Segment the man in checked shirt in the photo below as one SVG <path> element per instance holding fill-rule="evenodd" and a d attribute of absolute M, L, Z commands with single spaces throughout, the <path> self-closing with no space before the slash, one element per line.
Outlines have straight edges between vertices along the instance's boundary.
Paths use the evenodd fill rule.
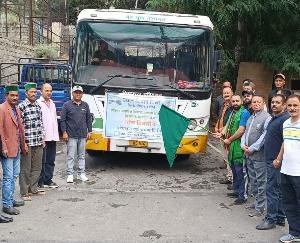
<path fill-rule="evenodd" d="M 37 88 L 36 83 L 28 83 L 24 86 L 26 93 L 26 99 L 18 105 L 21 111 L 21 113 L 24 127 L 25 131 L 25 141 L 28 146 L 28 153 L 21 158 L 20 179 L 19 177 L 20 190 L 21 196 L 24 201 L 30 201 L 32 195 L 44 195 L 45 191 L 38 189 L 38 182 L 41 171 L 42 165 L 42 157 L 44 142 L 44 133 L 43 126 L 41 109 L 40 105 L 36 102 L 37 92 Z"/>

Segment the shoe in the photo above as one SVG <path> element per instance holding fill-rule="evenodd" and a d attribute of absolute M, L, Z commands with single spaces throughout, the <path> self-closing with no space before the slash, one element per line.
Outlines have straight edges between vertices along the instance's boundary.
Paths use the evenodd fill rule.
<path fill-rule="evenodd" d="M 46 194 L 46 192 L 44 190 L 40 189 L 36 190 L 38 191 L 28 193 L 29 196 L 41 196 Z"/>
<path fill-rule="evenodd" d="M 227 179 L 222 179 L 218 181 L 220 182 L 218 183 L 223 184 L 232 184 L 232 182 Z"/>
<path fill-rule="evenodd" d="M 5 215 L 0 215 L 0 223 L 8 223 L 13 222 L 13 218 L 4 216 Z"/>
<path fill-rule="evenodd" d="M 2 211 L 7 214 L 12 215 L 16 215 L 20 214 L 19 210 L 18 210 L 13 207 L 3 207 Z"/>
<path fill-rule="evenodd" d="M 275 223 L 272 223 L 267 220 L 264 220 L 261 224 L 257 225 L 256 228 L 258 230 L 267 230 L 272 229 L 276 227 Z"/>
<path fill-rule="evenodd" d="M 285 225 L 285 219 L 281 220 L 277 220 L 276 222 L 276 225 L 284 227 Z"/>
<path fill-rule="evenodd" d="M 73 183 L 74 180 L 73 175 L 68 175 L 67 178 L 67 183 Z"/>
<path fill-rule="evenodd" d="M 283 235 L 280 239 L 281 242 L 285 243 L 296 242 L 300 242 L 300 237 L 296 237 L 290 234 L 284 236 Z"/>
<path fill-rule="evenodd" d="M 255 209 L 255 205 L 253 204 L 252 204 L 249 206 L 244 207 L 248 210 L 251 210 Z"/>
<path fill-rule="evenodd" d="M 227 189 L 228 190 L 233 190 L 233 184 L 231 183 L 232 184 L 228 184 Z"/>
<path fill-rule="evenodd" d="M 227 192 L 227 196 L 231 198 L 237 198 L 238 196 L 236 193 L 232 192 L 228 193 Z"/>
<path fill-rule="evenodd" d="M 81 175 L 80 173 L 79 179 L 84 182 L 89 180 L 83 172 Z"/>
<path fill-rule="evenodd" d="M 59 187 L 57 183 L 53 182 L 49 183 L 51 184 L 45 184 L 44 183 L 43 188 L 58 188 Z"/>
<path fill-rule="evenodd" d="M 234 203 L 235 205 L 239 205 L 243 204 L 247 202 L 247 199 L 241 199 L 239 198 L 235 200 Z"/>
<path fill-rule="evenodd" d="M 24 201 L 31 201 L 32 199 L 29 194 L 24 194 L 26 195 L 21 195 L 21 199 Z"/>
<path fill-rule="evenodd" d="M 260 210 L 252 209 L 252 211 L 247 215 L 250 217 L 261 217 L 263 214 L 264 210 Z"/>
<path fill-rule="evenodd" d="M 13 207 L 20 207 L 25 205 L 25 204 L 24 200 L 20 201 L 18 201 L 14 200 L 13 203 Z"/>

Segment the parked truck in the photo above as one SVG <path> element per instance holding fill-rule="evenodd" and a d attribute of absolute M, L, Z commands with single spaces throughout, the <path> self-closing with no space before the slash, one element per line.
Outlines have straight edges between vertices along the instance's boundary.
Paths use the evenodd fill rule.
<path fill-rule="evenodd" d="M 56 106 L 58 118 L 60 117 L 61 110 L 64 103 L 70 99 L 70 66 L 68 60 L 60 59 L 54 60 L 50 60 L 38 58 L 20 58 L 17 63 L 0 63 L 0 103 L 3 103 L 5 99 L 5 83 L 18 83 L 20 91 L 19 92 L 19 101 L 21 102 L 26 98 L 25 93 L 24 85 L 28 82 L 32 82 L 37 83 L 38 90 L 40 90 L 43 83 L 47 83 L 51 84 L 53 89 L 52 98 Z M 38 97 L 40 96 L 40 92 L 38 92 Z"/>

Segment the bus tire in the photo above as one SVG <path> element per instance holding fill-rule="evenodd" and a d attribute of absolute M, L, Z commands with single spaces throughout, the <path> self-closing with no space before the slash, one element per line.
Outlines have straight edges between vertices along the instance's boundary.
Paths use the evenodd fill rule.
<path fill-rule="evenodd" d="M 87 154 L 92 157 L 99 155 L 99 151 L 95 150 L 86 150 Z"/>
<path fill-rule="evenodd" d="M 178 154 L 176 157 L 176 161 L 184 161 L 189 159 L 190 155 L 191 154 Z"/>

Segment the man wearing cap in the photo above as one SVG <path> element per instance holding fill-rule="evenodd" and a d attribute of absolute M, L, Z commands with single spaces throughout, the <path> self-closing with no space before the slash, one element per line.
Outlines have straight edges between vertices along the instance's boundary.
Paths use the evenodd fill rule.
<path fill-rule="evenodd" d="M 284 88 L 285 84 L 286 76 L 281 73 L 279 73 L 274 76 L 274 83 L 275 89 L 271 89 L 273 90 L 269 93 L 268 102 L 268 110 L 270 113 L 272 112 L 271 107 L 271 101 L 274 95 L 277 94 L 281 94 L 285 96 L 285 98 L 288 98 L 293 93 L 291 90 L 287 89 Z"/>
<path fill-rule="evenodd" d="M 44 191 L 38 189 L 38 183 L 42 167 L 42 157 L 44 142 L 44 134 L 42 118 L 42 113 L 40 105 L 36 102 L 37 92 L 37 87 L 36 83 L 28 83 L 24 85 L 26 97 L 26 99 L 18 105 L 22 114 L 23 123 L 25 130 L 25 141 L 28 146 L 28 154 L 27 154 L 21 158 L 21 167 L 20 178 L 19 180 L 21 197 L 25 200 L 30 201 L 31 199 L 31 195 L 43 195 L 46 193 Z"/>
<path fill-rule="evenodd" d="M 251 115 L 252 113 L 251 104 L 254 93 L 253 91 L 249 90 L 244 90 L 243 92 L 242 90 L 243 104 L 244 108 L 248 110 L 250 113 Z"/>
<path fill-rule="evenodd" d="M 41 108 L 43 124 L 45 132 L 45 146 L 43 150 L 42 169 L 39 181 L 39 186 L 46 188 L 56 188 L 58 187 L 57 183 L 53 182 L 53 174 L 55 165 L 56 147 L 56 142 L 59 141 L 58 125 L 56 111 L 56 107 L 54 103 L 51 98 L 52 94 L 52 87 L 49 83 L 44 83 L 41 88 L 41 97 L 37 101 Z"/>
<path fill-rule="evenodd" d="M 18 176 L 20 172 L 20 153 L 25 154 L 28 150 L 27 146 L 25 143 L 24 132 L 24 128 L 22 122 L 20 109 L 17 106 L 19 96 L 18 92 L 19 90 L 18 86 L 14 85 L 10 85 L 5 87 L 6 97 L 6 101 L 0 105 L 0 131 L 2 146 L 2 165 L 3 173 L 2 192 L 2 196 L 3 212 L 12 215 L 16 215 L 20 213 L 15 207 L 24 205 L 24 202 L 18 202 L 14 200 L 15 183 Z M 12 218 L 6 217 L 2 217 L 2 221 L 12 221 Z"/>
<path fill-rule="evenodd" d="M 243 91 L 253 91 L 251 92 L 255 93 L 255 86 L 254 82 L 250 79 L 246 79 L 244 80 L 243 81 L 243 85 L 242 87 Z"/>
<path fill-rule="evenodd" d="M 61 116 L 61 129 L 63 133 L 63 138 L 65 142 L 67 142 L 67 183 L 73 183 L 74 166 L 74 162 L 75 158 L 78 158 L 78 179 L 84 182 L 88 180 L 85 174 L 85 147 L 86 139 L 90 139 L 90 134 L 92 131 L 92 121 L 89 106 L 86 102 L 82 101 L 83 94 L 83 90 L 81 86 L 77 85 L 73 87 L 72 92 L 73 99 L 67 102 L 63 106 Z"/>

